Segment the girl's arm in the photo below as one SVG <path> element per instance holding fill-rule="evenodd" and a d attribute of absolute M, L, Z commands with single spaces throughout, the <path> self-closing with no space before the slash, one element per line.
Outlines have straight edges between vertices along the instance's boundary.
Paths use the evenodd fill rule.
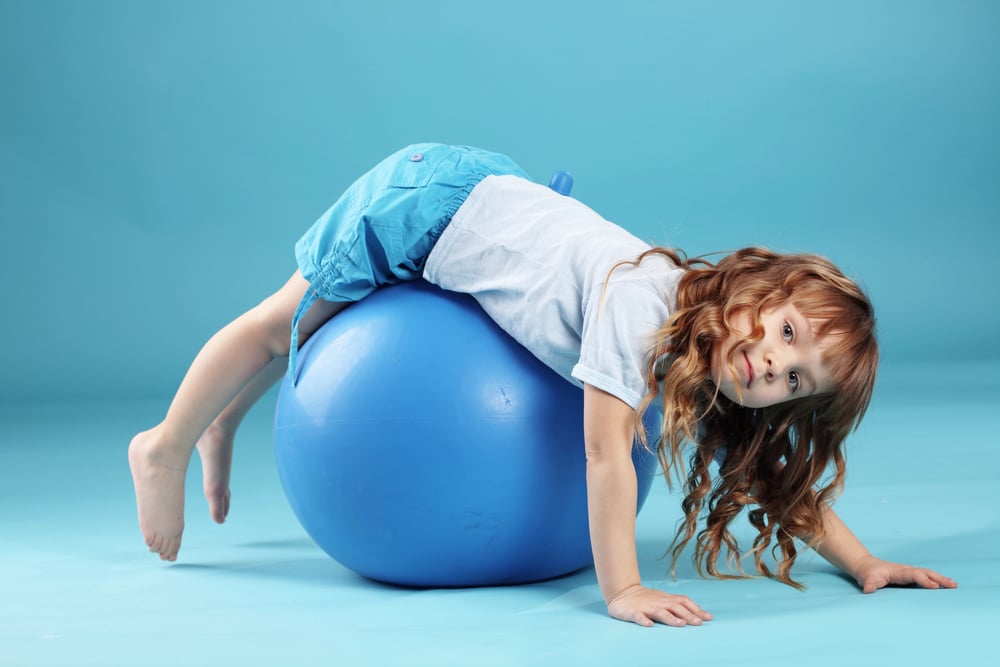
<path fill-rule="evenodd" d="M 587 384 L 584 390 L 584 427 L 587 461 L 588 510 L 591 539 L 598 582 L 612 617 L 650 627 L 656 622 L 674 626 L 697 625 L 713 617 L 685 596 L 672 595 L 659 590 L 644 588 L 641 583 L 635 544 L 635 521 L 637 510 L 637 481 L 631 456 L 634 439 L 634 411 L 622 401 Z"/>
<path fill-rule="evenodd" d="M 829 506 L 823 506 L 825 538 L 815 549 L 826 560 L 854 578 L 864 593 L 870 593 L 889 585 L 913 585 L 933 589 L 958 587 L 955 581 L 932 570 L 884 561 L 872 555 Z"/>

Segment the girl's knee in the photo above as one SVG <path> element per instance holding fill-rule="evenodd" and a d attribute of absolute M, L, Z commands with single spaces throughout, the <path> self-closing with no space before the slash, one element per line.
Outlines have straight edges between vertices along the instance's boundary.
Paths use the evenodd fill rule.
<path fill-rule="evenodd" d="M 265 299 L 247 314 L 255 330 L 255 335 L 259 337 L 272 357 L 284 357 L 289 356 L 292 320 L 309 285 L 297 270 L 283 287 Z"/>
<path fill-rule="evenodd" d="M 272 357 L 285 357 L 289 355 L 292 314 L 279 307 L 269 298 L 249 311 L 246 315 L 248 327 L 252 330 L 252 334 Z"/>
<path fill-rule="evenodd" d="M 330 302 L 320 299 L 315 302 L 304 315 L 298 325 L 298 340 L 300 347 L 315 332 L 335 315 L 349 305 L 349 303 L 335 302 Z"/>
<path fill-rule="evenodd" d="M 310 288 L 308 284 L 297 271 L 284 287 L 264 300 L 247 314 L 256 330 L 255 335 L 261 339 L 272 357 L 288 357 L 290 352 L 292 323 L 306 290 Z M 298 340 L 300 346 L 323 324 L 349 304 L 330 302 L 320 299 L 314 302 L 298 323 Z"/>

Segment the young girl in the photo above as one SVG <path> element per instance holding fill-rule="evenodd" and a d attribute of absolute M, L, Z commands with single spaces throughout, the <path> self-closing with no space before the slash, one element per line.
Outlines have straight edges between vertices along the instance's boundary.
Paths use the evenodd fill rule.
<path fill-rule="evenodd" d="M 636 479 L 630 453 L 636 439 L 644 440 L 640 416 L 656 401 L 663 409 L 663 436 L 655 446 L 667 476 L 682 474 L 681 443 L 695 443 L 685 486 L 684 521 L 674 541 L 674 559 L 693 538 L 698 569 L 723 578 L 717 564 L 723 547 L 739 571 L 737 546 L 728 526 L 745 506 L 758 533 L 752 551 L 758 572 L 796 586 L 789 573 L 797 553 L 793 538 L 801 539 L 870 592 L 890 584 L 916 584 L 928 588 L 955 587 L 954 581 L 932 571 L 882 561 L 869 554 L 828 505 L 844 480 L 843 442 L 863 415 L 871 395 L 877 361 L 873 314 L 866 296 L 825 259 L 809 255 L 781 255 L 757 248 L 738 251 L 715 265 L 662 248 L 653 249 L 576 201 L 535 184 L 507 157 L 473 148 L 422 144 L 396 152 L 352 185 L 295 246 L 299 269 L 280 290 L 218 332 L 198 354 L 160 425 L 135 436 L 128 449 L 141 529 L 149 550 L 170 562 L 177 558 L 183 526 L 184 477 L 195 446 L 203 461 L 205 492 L 214 521 L 223 522 L 230 508 L 229 476 L 234 432 L 245 413 L 293 362 L 298 346 L 337 312 L 383 285 L 421 277 L 446 289 L 472 294 L 499 325 L 563 377 L 583 387 L 589 522 L 598 582 L 612 617 L 641 624 L 698 625 L 712 617 L 688 598 L 641 586 L 635 547 Z M 761 558 L 773 541 L 779 567 L 773 574 Z M 707 526 L 696 535 L 697 519 L 707 509 Z M 713 459 L 721 465 L 714 481 L 708 467 Z"/>

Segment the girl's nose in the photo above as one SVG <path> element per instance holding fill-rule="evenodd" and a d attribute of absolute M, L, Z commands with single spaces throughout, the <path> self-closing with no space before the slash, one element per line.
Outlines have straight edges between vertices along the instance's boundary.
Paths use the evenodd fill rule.
<path fill-rule="evenodd" d="M 774 351 L 770 351 L 765 355 L 766 371 L 766 376 L 768 380 L 772 380 L 784 374 L 785 362 L 784 356 Z"/>

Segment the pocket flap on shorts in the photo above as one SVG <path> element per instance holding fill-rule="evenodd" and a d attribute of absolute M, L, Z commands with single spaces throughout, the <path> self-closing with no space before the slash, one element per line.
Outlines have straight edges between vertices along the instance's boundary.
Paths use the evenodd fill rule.
<path fill-rule="evenodd" d="M 416 188 L 426 186 L 432 179 L 439 165 L 451 152 L 450 146 L 428 144 L 426 145 L 416 145 L 404 154 L 400 160 L 394 167 L 390 179 L 389 187 L 408 188 Z"/>

